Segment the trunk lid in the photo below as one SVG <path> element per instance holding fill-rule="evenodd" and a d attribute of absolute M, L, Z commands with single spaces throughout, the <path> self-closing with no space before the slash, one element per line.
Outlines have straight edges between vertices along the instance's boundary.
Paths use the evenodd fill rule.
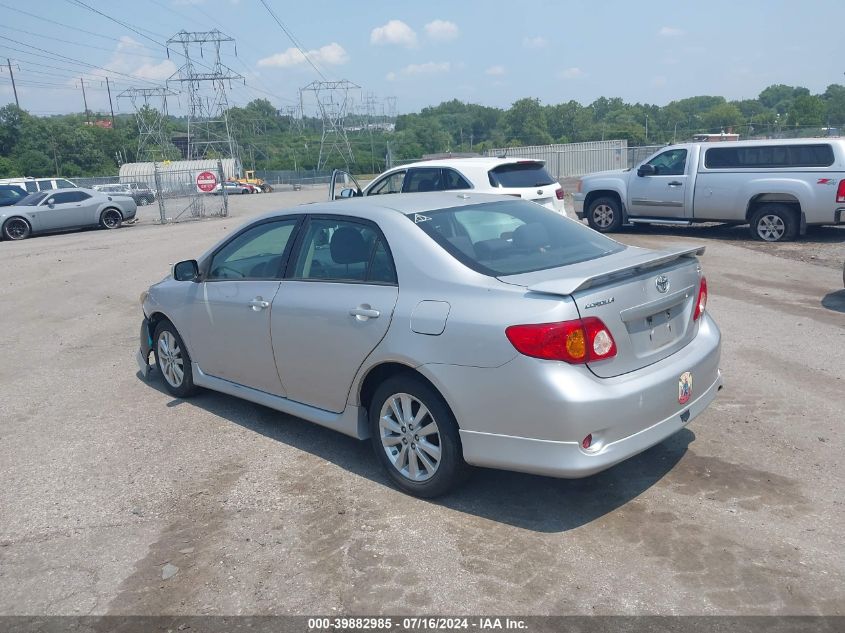
<path fill-rule="evenodd" d="M 701 276 L 696 256 L 704 252 L 703 247 L 663 252 L 631 247 L 603 258 L 560 268 L 504 277 L 499 280 L 525 287 L 532 292 L 572 297 L 582 318 L 593 316 L 600 318 L 610 331 L 617 345 L 617 354 L 614 358 L 587 364 L 591 371 L 599 377 L 609 378 L 637 370 L 666 358 L 685 346 L 695 337 L 698 327 L 692 318 Z"/>

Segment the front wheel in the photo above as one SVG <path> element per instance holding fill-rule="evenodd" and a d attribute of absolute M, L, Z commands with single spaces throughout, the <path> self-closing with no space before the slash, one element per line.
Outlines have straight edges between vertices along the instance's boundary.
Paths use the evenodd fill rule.
<path fill-rule="evenodd" d="M 100 226 L 105 229 L 116 229 L 121 226 L 123 219 L 121 214 L 117 209 L 109 208 L 104 210 L 100 218 Z"/>
<path fill-rule="evenodd" d="M 751 216 L 750 227 L 750 232 L 753 239 L 762 241 L 773 242 L 791 241 L 795 239 L 798 229 L 798 223 L 795 212 L 789 206 L 778 204 L 767 204 L 762 206 Z"/>
<path fill-rule="evenodd" d="M 31 232 L 31 228 L 28 222 L 22 218 L 14 217 L 5 222 L 2 230 L 3 238 L 9 240 L 23 240 L 30 236 Z"/>
<path fill-rule="evenodd" d="M 159 372 L 164 380 L 165 387 L 169 393 L 176 397 L 187 398 L 195 392 L 196 388 L 193 382 L 190 356 L 180 336 L 170 321 L 162 321 L 155 329 L 153 337 L 153 348 L 156 364 Z"/>
<path fill-rule="evenodd" d="M 613 232 L 618 231 L 622 225 L 622 210 L 619 201 L 611 197 L 601 197 L 592 201 L 588 208 L 587 217 L 590 227 L 602 233 Z"/>
<path fill-rule="evenodd" d="M 369 409 L 371 440 L 377 456 L 393 482 L 402 490 L 415 496 L 429 498 L 444 494 L 462 481 L 467 471 L 463 456 L 458 427 L 453 414 L 440 395 L 427 383 L 411 375 L 393 376 L 380 385 L 376 391 Z"/>

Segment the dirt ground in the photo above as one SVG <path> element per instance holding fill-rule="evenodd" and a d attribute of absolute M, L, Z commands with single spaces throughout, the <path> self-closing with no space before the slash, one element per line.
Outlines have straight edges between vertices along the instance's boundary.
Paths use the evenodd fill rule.
<path fill-rule="evenodd" d="M 169 263 L 196 256 L 253 214 L 325 197 L 322 189 L 234 197 L 231 217 L 159 227 L 143 214 L 141 224 L 111 232 L 91 231 L 0 243 L 0 318 L 3 334 L 0 374 L 0 614 L 472 614 L 845 614 L 845 551 L 842 547 L 845 430 L 845 291 L 842 287 L 845 228 L 816 229 L 806 241 L 776 246 L 749 242 L 745 228 L 639 229 L 618 234 L 620 241 L 653 247 L 692 243 L 708 246 L 702 261 L 711 291 L 708 308 L 722 329 L 724 389 L 708 411 L 666 442 L 600 475 L 576 482 L 480 469 L 459 492 L 438 501 L 416 500 L 392 489 L 367 445 L 278 412 L 209 391 L 189 401 L 173 400 L 154 377 L 149 383 L 140 378 L 134 360 L 141 317 L 138 294 L 168 273 Z"/>

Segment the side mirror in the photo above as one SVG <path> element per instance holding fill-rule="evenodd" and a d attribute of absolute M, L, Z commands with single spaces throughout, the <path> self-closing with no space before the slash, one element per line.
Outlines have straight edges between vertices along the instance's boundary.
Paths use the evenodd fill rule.
<path fill-rule="evenodd" d="M 173 265 L 172 274 L 173 279 L 177 281 L 186 281 L 199 282 L 199 272 L 197 260 L 184 260 Z"/>
<path fill-rule="evenodd" d="M 656 175 L 656 168 L 652 165 L 647 163 L 640 166 L 637 171 L 638 176 L 642 177 L 647 176 Z"/>
<path fill-rule="evenodd" d="M 351 198 L 356 196 L 357 194 L 356 190 L 351 188 L 346 188 L 342 190 L 341 191 L 338 197 L 343 198 Z"/>
<path fill-rule="evenodd" d="M 53 207 L 55 204 L 55 200 L 54 198 L 50 198 L 47 200 L 47 204 L 49 207 Z"/>

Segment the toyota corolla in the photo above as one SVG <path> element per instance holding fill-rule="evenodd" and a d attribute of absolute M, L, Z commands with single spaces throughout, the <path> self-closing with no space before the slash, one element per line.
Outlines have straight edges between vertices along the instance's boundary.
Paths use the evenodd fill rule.
<path fill-rule="evenodd" d="M 169 393 L 188 398 L 199 386 L 237 396 L 371 442 L 376 455 L 397 487 L 416 496 L 436 496 L 454 487 L 472 465 L 571 478 L 589 476 L 641 452 L 679 431 L 706 408 L 721 387 L 719 329 L 706 311 L 707 284 L 698 259 L 701 247 L 660 252 L 624 245 L 531 202 L 481 194 L 430 193 L 412 196 L 370 197 L 303 206 L 269 214 L 245 225 L 197 259 L 175 263 L 171 275 L 142 294 L 143 317 L 138 363 L 146 377 L 151 355 Z"/>

